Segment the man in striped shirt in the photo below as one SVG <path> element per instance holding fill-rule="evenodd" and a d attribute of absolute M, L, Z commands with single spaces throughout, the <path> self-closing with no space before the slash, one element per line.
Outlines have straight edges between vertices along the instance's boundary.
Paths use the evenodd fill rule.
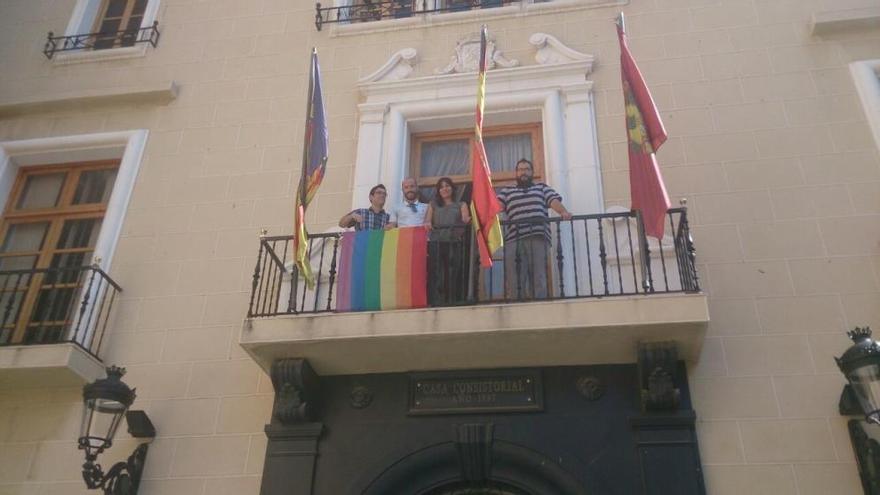
<path fill-rule="evenodd" d="M 508 222 L 505 229 L 505 244 L 504 248 L 505 268 L 505 285 L 508 299 L 545 299 L 548 293 L 547 274 L 548 250 L 551 241 L 548 208 L 553 209 L 564 220 L 570 220 L 572 215 L 564 206 L 560 195 L 546 184 L 533 182 L 534 172 L 532 162 L 523 158 L 517 162 L 515 170 L 517 185 L 500 190 L 497 195 L 499 201 L 504 208 Z"/>

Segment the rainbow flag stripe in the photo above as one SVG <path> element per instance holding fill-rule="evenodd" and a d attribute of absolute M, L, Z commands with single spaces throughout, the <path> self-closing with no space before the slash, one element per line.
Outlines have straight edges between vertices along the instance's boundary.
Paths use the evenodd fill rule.
<path fill-rule="evenodd" d="M 336 310 L 341 312 L 354 311 L 370 311 L 427 307 L 426 275 L 427 261 L 427 231 L 420 226 L 387 230 L 368 230 L 356 232 L 347 232 L 342 235 L 337 283 Z"/>

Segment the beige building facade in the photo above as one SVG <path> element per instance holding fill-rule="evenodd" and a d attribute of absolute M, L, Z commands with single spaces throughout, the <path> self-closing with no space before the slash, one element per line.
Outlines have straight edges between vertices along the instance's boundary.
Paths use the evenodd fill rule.
<path fill-rule="evenodd" d="M 137 42 L 64 50 L 64 38 L 93 31 L 108 3 L 99 0 L 4 0 L 0 2 L 0 195 L 3 195 L 3 246 L 0 247 L 0 308 L 29 304 L 41 311 L 41 325 L 11 322 L 0 326 L 0 495 L 87 493 L 81 478 L 82 452 L 77 450 L 83 387 L 112 363 L 127 368 L 124 380 L 138 392 L 134 407 L 148 412 L 158 435 L 151 444 L 140 494 L 260 494 L 275 392 L 268 371 L 276 358 L 308 357 L 320 376 L 477 368 L 635 363 L 637 343 L 656 340 L 675 341 L 685 362 L 707 494 L 857 494 L 863 492 L 845 417 L 837 411 L 844 379 L 832 360 L 849 346 L 845 330 L 866 326 L 880 329 L 880 8 L 875 0 L 514 0 L 496 8 L 323 23 L 318 30 L 315 5 L 298 0 L 151 0 L 125 3 L 120 22 L 143 26 Z M 389 205 L 401 201 L 397 184 L 414 171 L 415 145 L 445 132 L 470 129 L 477 80 L 466 47 L 482 23 L 493 39 L 494 66 L 488 71 L 486 129 L 527 128 L 541 179 L 561 192 L 570 211 L 579 215 L 629 210 L 628 160 L 615 17 L 624 11 L 630 47 L 653 94 L 670 137 L 657 155 L 673 205 L 686 203 L 701 292 L 393 312 L 272 316 L 248 319 L 261 233 L 289 235 L 301 167 L 310 49 L 317 47 L 330 137 L 326 177 L 306 217 L 310 232 L 336 231 L 340 216 L 366 204 L 369 188 L 383 181 L 389 188 Z M 48 332 L 27 340 L 53 316 L 15 270 L 44 262 L 53 272 L 53 256 L 79 254 L 79 263 L 96 267 L 82 278 L 67 320 L 77 328 L 72 344 Z M 100 460 L 105 466 L 128 455 L 137 443 L 123 431 Z M 37 204 L 30 215 L 30 195 L 55 190 L 55 204 Z M 64 222 L 99 219 L 84 231 Z M 19 225 L 47 225 L 36 235 Z M 44 256 L 37 245 L 58 240 Z"/>

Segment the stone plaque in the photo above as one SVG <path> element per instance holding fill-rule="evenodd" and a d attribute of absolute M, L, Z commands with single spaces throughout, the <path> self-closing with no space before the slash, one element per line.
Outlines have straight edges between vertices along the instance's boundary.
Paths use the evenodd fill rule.
<path fill-rule="evenodd" d="M 414 415 L 425 414 L 461 414 L 507 412 L 527 412 L 543 410 L 543 395 L 540 371 L 536 370 L 500 370 L 421 373 L 410 375 L 409 413 Z"/>

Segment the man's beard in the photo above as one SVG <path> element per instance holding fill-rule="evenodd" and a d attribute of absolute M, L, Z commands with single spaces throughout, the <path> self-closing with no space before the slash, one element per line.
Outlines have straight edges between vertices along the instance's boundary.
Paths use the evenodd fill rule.
<path fill-rule="evenodd" d="M 418 193 L 416 192 L 408 192 L 404 194 L 405 198 L 408 202 L 414 202 L 416 201 L 418 197 Z"/>
<path fill-rule="evenodd" d="M 533 185 L 533 178 L 529 176 L 521 176 L 517 178 L 517 185 L 522 188 L 524 188 L 529 187 Z"/>

